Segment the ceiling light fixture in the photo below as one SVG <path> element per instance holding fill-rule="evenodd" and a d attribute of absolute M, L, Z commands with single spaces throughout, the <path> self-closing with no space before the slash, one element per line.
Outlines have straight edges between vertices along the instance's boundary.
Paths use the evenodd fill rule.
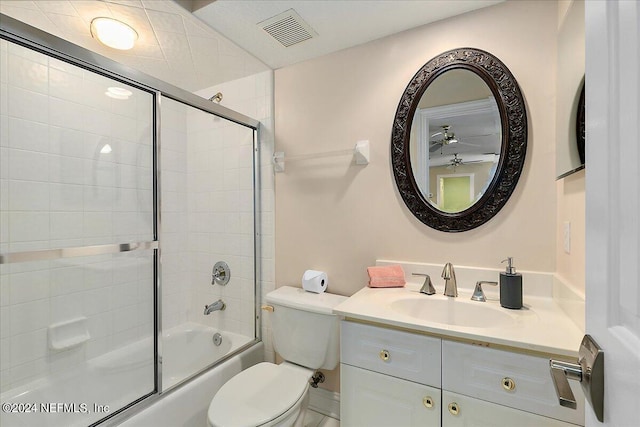
<path fill-rule="evenodd" d="M 111 18 L 103 17 L 96 17 L 91 22 L 90 29 L 92 36 L 105 45 L 112 48 L 122 50 L 127 50 L 133 48 L 135 42 L 138 38 L 138 33 L 131 27 L 123 22 Z"/>

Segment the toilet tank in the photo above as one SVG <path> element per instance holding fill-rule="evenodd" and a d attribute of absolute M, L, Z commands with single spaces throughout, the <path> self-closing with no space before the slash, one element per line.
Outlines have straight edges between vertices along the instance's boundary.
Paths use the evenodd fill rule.
<path fill-rule="evenodd" d="M 275 350 L 286 360 L 313 369 L 334 369 L 339 361 L 339 318 L 332 313 L 333 308 L 348 298 L 346 297 L 328 293 L 315 294 L 298 288 L 283 286 L 267 294 L 265 299 L 268 304 L 274 307 L 274 311 L 270 315 L 274 346 Z"/>

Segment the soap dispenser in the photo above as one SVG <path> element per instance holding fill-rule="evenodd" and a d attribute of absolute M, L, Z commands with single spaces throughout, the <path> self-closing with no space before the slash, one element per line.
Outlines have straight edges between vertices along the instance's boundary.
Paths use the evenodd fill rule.
<path fill-rule="evenodd" d="M 500 282 L 500 302 L 501 306 L 510 309 L 518 309 L 522 308 L 522 275 L 516 272 L 515 268 L 513 265 L 513 257 L 509 257 L 501 262 L 507 262 L 506 272 L 500 273 L 499 284 Z"/>

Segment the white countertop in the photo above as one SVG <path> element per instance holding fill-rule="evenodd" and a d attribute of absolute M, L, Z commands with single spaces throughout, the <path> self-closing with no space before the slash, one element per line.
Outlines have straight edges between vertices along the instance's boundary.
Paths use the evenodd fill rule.
<path fill-rule="evenodd" d="M 437 295 L 426 295 L 419 293 L 420 285 L 408 283 L 405 288 L 373 288 L 365 287 L 334 308 L 333 312 L 341 316 L 395 327 L 399 327 L 440 336 L 468 340 L 478 343 L 491 344 L 547 354 L 576 358 L 580 343 L 584 334 L 556 303 L 551 297 L 524 296 L 524 308 L 520 310 L 510 310 L 501 307 L 497 298 L 491 298 L 487 292 L 487 302 L 470 301 L 471 293 L 469 289 L 458 289 L 459 296 L 455 298 L 447 297 L 441 294 L 441 288 Z M 484 327 L 461 326 L 435 322 L 429 319 L 428 302 L 442 300 L 437 304 L 459 304 L 454 307 L 463 313 L 467 306 L 469 311 L 478 311 L 467 304 L 488 304 L 477 309 L 498 310 L 505 321 Z M 396 308 L 399 300 L 416 299 L 418 301 L 413 303 L 421 308 L 424 300 L 424 308 L 414 316 L 403 313 Z"/>

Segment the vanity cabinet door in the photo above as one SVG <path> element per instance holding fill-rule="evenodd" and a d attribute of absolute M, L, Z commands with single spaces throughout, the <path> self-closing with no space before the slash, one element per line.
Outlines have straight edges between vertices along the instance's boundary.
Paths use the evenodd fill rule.
<path fill-rule="evenodd" d="M 341 427 L 375 427 L 404 426 L 439 427 L 441 423 L 441 393 L 439 389 L 354 367 L 349 365 L 341 364 Z"/>
<path fill-rule="evenodd" d="M 584 425 L 584 395 L 580 384 L 574 380 L 569 382 L 577 401 L 577 410 L 560 406 L 549 370 L 549 358 L 517 353 L 462 343 L 443 340 L 442 347 L 442 389 L 476 397 L 483 400 L 580 425 Z"/>
<path fill-rule="evenodd" d="M 442 391 L 442 427 L 502 427 L 506 426 L 529 427 L 576 427 L 575 425 L 523 411 L 465 396 L 447 391 Z"/>

